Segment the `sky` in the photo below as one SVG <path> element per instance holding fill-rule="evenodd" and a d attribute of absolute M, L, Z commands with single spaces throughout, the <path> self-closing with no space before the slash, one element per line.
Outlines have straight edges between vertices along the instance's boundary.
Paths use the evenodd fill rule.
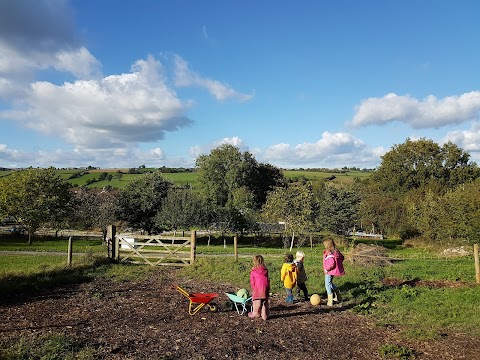
<path fill-rule="evenodd" d="M 194 167 L 196 158 L 223 144 L 231 144 L 254 155 L 256 161 L 284 168 L 330 168 L 355 167 L 372 169 L 380 165 L 382 155 L 409 139 L 429 138 L 441 145 L 450 141 L 469 153 L 471 161 L 480 162 L 480 0 L 306 0 L 302 1 L 222 0 L 0 0 L 0 167 L 74 167 L 129 168 L 144 165 L 148 167 Z"/>

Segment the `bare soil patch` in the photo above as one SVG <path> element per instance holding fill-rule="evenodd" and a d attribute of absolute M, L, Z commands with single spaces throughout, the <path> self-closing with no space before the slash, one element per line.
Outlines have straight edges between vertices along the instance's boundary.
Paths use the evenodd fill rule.
<path fill-rule="evenodd" d="M 400 330 L 394 327 L 381 327 L 367 317 L 355 314 L 345 306 L 338 305 L 328 309 L 323 302 L 320 306 L 313 306 L 308 302 L 299 302 L 287 306 L 282 296 L 272 296 L 271 301 L 271 317 L 268 321 L 252 320 L 233 311 L 222 311 L 222 306 L 228 299 L 224 292 L 238 290 L 234 285 L 183 279 L 178 276 L 178 271 L 163 268 L 154 271 L 145 281 L 115 282 L 102 278 L 86 283 L 28 297 L 10 294 L 0 294 L 0 330 L 2 341 L 15 340 L 21 337 L 37 337 L 52 333 L 62 333 L 73 337 L 80 343 L 97 349 L 99 359 L 381 359 L 379 348 L 386 344 L 395 344 L 412 349 L 416 359 L 473 359 L 478 357 L 478 339 L 458 334 L 445 334 L 440 340 L 422 341 L 402 338 Z M 192 292 L 215 292 L 219 294 L 218 303 L 220 311 L 212 312 L 206 307 L 194 316 L 188 314 L 189 301 L 171 286 L 175 281 Z"/>

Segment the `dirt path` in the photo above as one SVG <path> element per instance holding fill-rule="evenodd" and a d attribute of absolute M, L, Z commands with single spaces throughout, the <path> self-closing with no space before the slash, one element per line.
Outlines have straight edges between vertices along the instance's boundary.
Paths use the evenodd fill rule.
<path fill-rule="evenodd" d="M 12 294 L 0 294 L 0 333 L 3 340 L 38 336 L 51 333 L 62 333 L 70 335 L 80 342 L 98 350 L 98 356 L 102 359 L 326 359 L 381 359 L 378 349 L 387 344 L 395 344 L 413 349 L 416 359 L 473 359 L 477 357 L 478 339 L 465 336 L 446 335 L 439 340 L 426 342 L 401 339 L 399 329 L 377 326 L 370 318 L 353 314 L 347 308 L 338 307 L 329 310 L 323 305 L 314 307 L 308 301 L 286 306 L 281 297 L 271 297 L 271 317 L 268 321 L 252 320 L 233 311 L 210 312 L 207 308 L 192 317 L 188 313 L 188 300 L 170 285 L 176 281 L 191 292 L 216 292 L 220 295 L 218 303 L 222 307 L 227 299 L 223 292 L 237 290 L 233 285 L 207 282 L 183 280 L 176 277 L 176 270 L 162 269 L 155 270 L 146 281 L 116 283 L 102 279 L 26 298 Z"/>

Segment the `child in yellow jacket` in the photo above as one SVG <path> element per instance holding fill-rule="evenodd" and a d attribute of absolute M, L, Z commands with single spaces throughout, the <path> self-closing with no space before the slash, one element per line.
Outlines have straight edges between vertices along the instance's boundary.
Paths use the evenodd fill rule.
<path fill-rule="evenodd" d="M 287 294 L 286 301 L 288 303 L 293 303 L 293 288 L 295 288 L 297 283 L 297 268 L 294 262 L 293 254 L 290 253 L 285 255 L 284 262 L 281 269 L 281 280 L 283 283 Z"/>

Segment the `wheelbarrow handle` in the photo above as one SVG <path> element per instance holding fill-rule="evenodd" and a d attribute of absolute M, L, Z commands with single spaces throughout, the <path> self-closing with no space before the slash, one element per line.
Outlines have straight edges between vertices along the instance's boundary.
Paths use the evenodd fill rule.
<path fill-rule="evenodd" d="M 179 286 L 175 284 L 173 284 L 172 287 L 173 287 L 183 295 L 188 298 L 190 298 L 190 294 L 185 290 Z"/>

